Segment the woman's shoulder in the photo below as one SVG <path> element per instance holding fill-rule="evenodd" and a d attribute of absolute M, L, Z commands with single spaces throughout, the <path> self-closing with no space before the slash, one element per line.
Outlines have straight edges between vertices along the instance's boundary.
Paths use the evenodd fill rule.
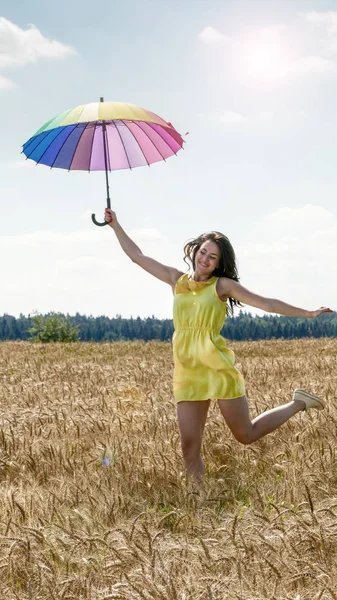
<path fill-rule="evenodd" d="M 178 282 L 182 281 L 189 276 L 187 275 L 189 274 L 185 273 L 181 272 L 183 271 L 176 270 L 176 272 L 173 281 L 173 287 L 175 287 L 176 286 Z"/>
<path fill-rule="evenodd" d="M 188 273 L 184 273 L 180 271 L 180 272 L 177 273 L 177 279 L 174 286 L 173 285 L 173 290 L 175 294 L 184 292 L 189 291 L 188 286 L 189 277 Z"/>
<path fill-rule="evenodd" d="M 240 291 L 244 289 L 242 285 L 237 281 L 231 278 L 225 277 L 219 277 L 217 285 L 217 288 L 220 295 L 229 297 L 236 298 L 235 294 Z"/>
<path fill-rule="evenodd" d="M 223 276 L 221 276 L 217 278 L 216 286 L 217 292 L 219 296 L 222 300 L 224 300 L 232 295 L 233 280 L 230 278 Z"/>

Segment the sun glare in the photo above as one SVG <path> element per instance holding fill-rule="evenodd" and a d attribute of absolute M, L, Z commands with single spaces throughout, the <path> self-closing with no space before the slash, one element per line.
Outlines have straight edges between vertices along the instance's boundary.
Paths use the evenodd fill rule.
<path fill-rule="evenodd" d="M 271 71 L 273 67 L 275 61 L 274 60 L 275 57 L 270 53 L 270 49 L 266 47 L 255 47 L 257 48 L 252 48 L 250 53 L 249 60 L 252 72 L 260 73 L 267 72 Z"/>
<path fill-rule="evenodd" d="M 246 34 L 240 43 L 240 54 L 244 69 L 249 74 L 256 79 L 267 80 L 275 80 L 281 78 L 287 73 L 290 62 L 289 50 L 280 35 L 278 31 L 263 30 L 263 31 Z"/>

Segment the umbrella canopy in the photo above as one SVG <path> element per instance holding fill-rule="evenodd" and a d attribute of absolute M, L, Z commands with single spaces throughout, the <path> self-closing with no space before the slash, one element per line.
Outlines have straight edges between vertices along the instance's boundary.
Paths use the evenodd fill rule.
<path fill-rule="evenodd" d="M 105 170 L 109 171 L 148 165 L 166 159 L 175 154 L 182 148 L 183 139 L 171 124 L 149 110 L 126 103 L 102 101 L 79 106 L 67 111 L 48 121 L 23 145 L 23 152 L 27 158 L 50 167 L 72 170 Z"/>
<path fill-rule="evenodd" d="M 175 154 L 182 148 L 183 140 L 172 124 L 150 111 L 132 104 L 116 102 L 104 102 L 102 97 L 99 102 L 86 104 L 64 112 L 45 123 L 23 146 L 23 152 L 27 158 L 34 160 L 38 164 L 43 164 L 53 168 L 60 168 L 70 170 L 105 170 L 107 194 L 107 207 L 111 208 L 109 190 L 108 171 L 145 166 L 166 159 Z M 96 225 L 105 226 L 106 222 L 99 223 L 93 213 L 92 220 Z"/>

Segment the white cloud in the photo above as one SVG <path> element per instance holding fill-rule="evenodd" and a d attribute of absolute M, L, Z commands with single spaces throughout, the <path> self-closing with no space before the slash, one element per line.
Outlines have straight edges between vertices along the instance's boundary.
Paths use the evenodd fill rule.
<path fill-rule="evenodd" d="M 92 227 L 91 229 L 66 233 L 46 231 L 9 236 L 0 236 L 3 258 L 0 267 L 2 290 L 0 301 L 0 314 L 7 311 L 11 314 L 27 313 L 35 309 L 41 312 L 47 312 L 51 310 L 74 313 L 114 315 L 118 313 L 146 316 L 153 314 L 164 318 L 171 314 L 172 296 L 169 288 L 132 263 L 121 250 L 115 237 L 110 230 Z M 336 284 L 337 264 L 337 217 L 322 206 L 308 204 L 300 207 L 286 206 L 269 214 L 259 221 L 251 224 L 249 235 L 244 245 L 235 244 L 239 265 L 239 271 L 243 285 L 263 295 L 276 297 L 305 308 L 315 308 L 323 304 L 337 306 Z M 132 235 L 142 237 L 148 241 L 150 254 L 165 264 L 177 264 L 168 243 L 163 243 L 164 235 L 155 228 L 133 230 Z"/>
<path fill-rule="evenodd" d="M 234 125 L 249 121 L 248 118 L 239 113 L 224 110 L 208 115 L 208 119 L 209 118 L 213 121 L 219 122 L 228 125 Z"/>
<path fill-rule="evenodd" d="M 75 272 L 80 273 L 84 271 L 91 271 L 94 269 L 98 269 L 107 273 L 116 267 L 114 262 L 108 259 L 101 258 L 90 255 L 81 255 L 69 260 L 70 259 L 64 259 L 56 260 L 55 265 L 59 273 L 63 271 L 63 272 L 67 273 L 71 272 L 73 275 Z"/>
<path fill-rule="evenodd" d="M 21 247 L 32 248 L 41 247 L 41 251 L 45 246 L 53 246 L 56 248 L 61 246 L 66 247 L 68 246 L 72 248 L 74 245 L 93 246 L 102 246 L 111 245 L 113 242 L 117 244 L 115 237 L 110 235 L 102 235 L 101 228 L 94 227 L 90 230 L 82 230 L 65 233 L 50 231 L 46 230 L 23 234 L 13 235 L 0 235 L 0 246 L 15 248 Z M 149 242 L 162 242 L 167 240 L 164 234 L 159 230 L 155 228 L 145 228 L 143 229 L 135 229 L 129 232 L 131 237 L 138 241 Z M 108 226 L 104 229 L 108 230 Z"/>
<path fill-rule="evenodd" d="M 31 160 L 25 159 L 20 159 L 22 160 L 11 161 L 7 163 L 8 166 L 12 168 L 24 169 L 29 168 L 34 168 L 36 167 L 36 163 Z"/>
<path fill-rule="evenodd" d="M 306 237 L 307 234 L 312 233 L 322 227 L 331 226 L 337 219 L 333 214 L 321 206 L 308 204 L 299 208 L 283 207 L 274 212 L 267 215 L 263 218 L 263 223 L 268 225 L 268 232 L 273 225 L 273 235 L 277 234 L 279 236 L 283 234 L 290 235 L 296 234 L 296 237 Z"/>
<path fill-rule="evenodd" d="M 322 47 L 323 52 L 326 57 L 332 57 L 332 58 L 336 57 L 337 53 L 337 37 L 331 37 L 330 39 L 326 40 L 323 44 L 323 49 Z"/>
<path fill-rule="evenodd" d="M 333 74 L 337 73 L 337 63 L 330 59 L 319 56 L 303 56 L 292 64 L 289 68 L 289 72 L 296 74 L 304 75 L 317 74 Z"/>
<path fill-rule="evenodd" d="M 164 317 L 170 315 L 172 296 L 169 287 L 152 277 L 136 265 L 121 251 L 117 239 L 107 227 L 102 229 L 93 226 L 91 230 L 76 231 L 68 233 L 45 231 L 9 236 L 0 236 L 0 246 L 3 256 L 0 267 L 0 276 L 2 283 L 2 289 L 0 301 L 0 314 L 6 312 L 17 315 L 21 312 L 26 314 L 35 309 L 43 313 L 51 310 L 72 313 L 114 315 L 118 313 L 146 316 L 153 314 Z M 165 264 L 171 264 L 168 246 L 163 243 L 164 236 L 156 229 L 134 230 L 135 235 L 142 236 L 151 244 L 151 254 Z"/>
<path fill-rule="evenodd" d="M 0 75 L 0 91 L 10 89 L 16 86 L 15 85 L 11 80 Z"/>
<path fill-rule="evenodd" d="M 263 111 L 259 113 L 259 119 L 263 122 L 269 122 L 274 118 L 276 117 L 275 112 L 271 111 Z"/>
<path fill-rule="evenodd" d="M 131 231 L 130 234 L 131 238 L 133 238 L 138 241 L 151 242 L 166 241 L 167 239 L 158 229 L 154 228 L 145 228 L 141 229 L 136 229 Z"/>
<path fill-rule="evenodd" d="M 327 31 L 331 33 L 337 33 L 337 12 L 332 11 L 322 12 L 312 11 L 302 15 L 306 21 L 315 25 L 323 27 Z"/>
<path fill-rule="evenodd" d="M 302 14 L 303 19 L 308 23 L 314 25 L 319 33 L 321 32 L 320 42 L 321 50 L 321 54 L 324 58 L 335 57 L 337 53 L 337 12 L 330 11 L 324 12 L 312 11 L 308 13 Z"/>
<path fill-rule="evenodd" d="M 198 116 L 202 119 L 208 119 L 215 123 L 221 123 L 225 125 L 234 126 L 242 124 L 245 124 L 250 127 L 268 127 L 275 123 L 279 125 L 282 123 L 291 123 L 305 120 L 309 118 L 309 114 L 302 110 L 292 112 L 288 110 L 268 111 L 256 111 L 248 116 L 232 111 L 224 110 L 208 114 L 200 112 Z"/>
<path fill-rule="evenodd" d="M 283 207 L 272 213 L 265 216 L 260 224 L 260 232 L 263 228 L 263 238 L 268 244 L 272 243 L 273 247 L 280 250 L 281 254 L 285 247 L 293 255 L 302 256 L 306 259 L 309 257 L 318 253 L 323 255 L 328 254 L 333 246 L 334 260 L 337 258 L 337 238 L 336 234 L 337 226 L 337 217 L 322 206 L 308 204 L 299 208 Z"/>
<path fill-rule="evenodd" d="M 103 244 L 106 238 L 99 237 L 95 229 L 91 230 L 93 231 L 86 230 L 67 233 L 62 233 L 50 231 L 38 231 L 31 233 L 15 235 L 4 235 L 0 236 L 0 245 L 7 247 L 37 247 L 43 245 L 52 245 L 56 246 L 61 245 L 67 245 L 95 243 L 98 241 Z"/>
<path fill-rule="evenodd" d="M 210 26 L 206 26 L 199 34 L 199 39 L 203 42 L 209 44 L 217 44 L 229 41 L 229 38 L 217 30 Z"/>
<path fill-rule="evenodd" d="M 247 244 L 237 247 L 242 284 L 262 295 L 277 297 L 303 308 L 316 308 L 324 304 L 336 309 L 337 301 L 335 280 L 337 273 L 337 216 L 320 206 L 308 204 L 299 208 L 283 207 L 267 215 L 257 223 L 252 223 L 251 232 L 253 237 Z"/>
<path fill-rule="evenodd" d="M 0 51 L 0 67 L 18 66 L 22 66 L 28 63 L 34 63 L 41 58 L 54 59 L 61 59 L 75 53 L 74 49 L 55 40 L 51 40 L 43 36 L 43 35 L 36 26 L 31 25 L 25 30 L 21 28 L 4 17 L 0 17 L 0 38 L 1 42 Z"/>

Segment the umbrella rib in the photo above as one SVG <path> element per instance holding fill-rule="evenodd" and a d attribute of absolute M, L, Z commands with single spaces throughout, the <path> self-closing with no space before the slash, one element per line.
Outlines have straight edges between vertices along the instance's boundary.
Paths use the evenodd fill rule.
<path fill-rule="evenodd" d="M 111 174 L 111 167 L 110 154 L 108 140 L 108 136 L 106 122 L 104 119 L 104 130 L 103 127 L 103 121 L 102 124 L 102 131 L 103 147 L 103 151 L 105 148 L 105 172 L 109 171 Z M 108 170 L 108 164 L 110 168 Z"/>
<path fill-rule="evenodd" d="M 96 123 L 94 126 L 94 131 L 91 142 L 91 146 L 89 160 L 88 168 L 88 172 L 90 172 L 90 168 L 92 156 L 94 140 L 96 131 Z M 91 122 L 88 122 L 85 127 L 86 130 L 89 126 Z"/>
<path fill-rule="evenodd" d="M 72 155 L 71 161 L 68 168 L 68 173 L 71 169 L 71 168 L 75 155 L 77 149 L 83 134 L 86 128 L 87 127 L 83 127 L 82 130 L 82 132 L 77 141 L 75 148 L 73 152 L 73 157 Z M 83 123 L 77 123 L 76 126 L 73 131 L 79 127 Z"/>
<path fill-rule="evenodd" d="M 125 125 L 128 129 L 130 133 L 133 137 L 139 148 L 143 156 L 146 161 L 148 166 L 150 166 L 150 164 L 140 144 L 131 130 L 128 126 L 126 122 L 124 122 Z M 137 122 L 134 121 L 130 121 L 134 124 L 143 132 L 143 130 L 139 127 Z"/>
<path fill-rule="evenodd" d="M 138 127 L 141 129 L 141 130 L 147 137 L 150 142 L 155 148 L 163 160 L 166 162 L 166 160 L 165 158 L 160 151 L 157 146 L 154 142 L 149 136 L 146 131 L 139 126 L 137 122 Z M 144 123 L 145 123 L 150 126 L 151 124 L 144 121 L 141 122 Z M 166 141 L 162 138 L 161 138 L 164 143 L 166 144 Z M 156 130 L 152 130 L 156 133 L 157 133 Z M 152 126 L 151 129 L 153 129 Z M 159 135 L 158 133 L 157 135 Z"/>
<path fill-rule="evenodd" d="M 132 170 L 132 169 L 126 150 L 125 145 L 122 138 L 120 133 L 115 123 L 115 121 L 112 121 L 116 129 L 123 147 L 125 154 L 129 167 L 130 170 Z M 120 121 L 124 124 L 125 124 L 124 120 L 121 119 Z"/>

